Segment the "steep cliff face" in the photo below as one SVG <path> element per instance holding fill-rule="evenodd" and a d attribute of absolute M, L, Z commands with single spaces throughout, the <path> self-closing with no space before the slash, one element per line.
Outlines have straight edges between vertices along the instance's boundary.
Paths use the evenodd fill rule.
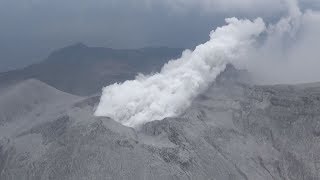
<path fill-rule="evenodd" d="M 47 113 L 39 114 L 34 122 L 30 116 L 26 116 L 25 120 L 33 124 L 22 124 L 23 121 L 7 121 L 1 125 L 0 130 L 2 138 L 0 144 L 0 179 L 174 179 L 320 179 L 320 92 L 316 86 L 292 86 L 288 85 L 270 86 L 258 86 L 246 84 L 247 74 L 229 67 L 207 91 L 196 99 L 188 110 L 181 116 L 148 123 L 137 129 L 128 128 L 108 118 L 99 118 L 92 115 L 100 97 L 92 97 L 85 99 L 73 99 L 58 108 Z M 11 128 L 18 126 L 22 128 Z"/>

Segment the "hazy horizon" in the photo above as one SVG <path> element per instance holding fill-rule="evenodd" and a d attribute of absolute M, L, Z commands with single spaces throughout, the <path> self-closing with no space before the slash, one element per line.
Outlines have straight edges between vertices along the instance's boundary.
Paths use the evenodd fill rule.
<path fill-rule="evenodd" d="M 96 0 L 88 2 L 83 0 L 79 1 L 72 0 L 64 1 L 60 0 L 56 1 L 42 0 L 0 0 L 0 24 L 2 28 L 0 30 L 0 62 L 1 60 L 0 71 L 17 68 L 43 60 L 48 54 L 54 50 L 79 42 L 92 46 L 107 47 L 121 49 L 162 46 L 182 48 L 190 48 L 204 42 L 208 39 L 208 33 L 213 29 L 224 24 L 224 19 L 233 16 L 253 19 L 257 17 L 261 17 L 267 21 L 277 21 L 286 10 L 283 4 L 280 0 L 263 1 L 262 0 L 256 1 L 251 0 L 227 2 L 220 0 L 210 2 L 204 0 L 198 1 L 189 0 L 185 1 L 170 1 L 138 0 L 132 1 L 124 0 L 116 1 L 108 0 L 104 1 L 100 0 Z M 320 8 L 319 1 L 313 0 L 300 0 L 301 7 L 306 8 L 312 7 L 313 9 Z"/>

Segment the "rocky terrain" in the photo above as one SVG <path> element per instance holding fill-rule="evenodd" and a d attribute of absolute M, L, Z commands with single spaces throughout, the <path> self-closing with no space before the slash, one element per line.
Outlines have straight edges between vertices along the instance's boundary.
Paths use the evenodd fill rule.
<path fill-rule="evenodd" d="M 128 128 L 109 118 L 93 117 L 94 110 L 99 100 L 99 95 L 85 98 L 64 93 L 37 80 L 27 80 L 0 90 L 0 180 L 28 179 L 36 180 L 45 179 L 68 179 L 72 180 L 91 179 L 198 179 L 232 180 L 239 179 L 251 180 L 268 179 L 313 180 L 320 179 L 320 88 L 319 84 L 307 85 L 291 85 L 259 86 L 248 83 L 248 77 L 246 73 L 228 66 L 227 70 L 219 76 L 217 80 L 208 91 L 197 98 L 189 109 L 181 116 L 148 123 L 137 129 Z"/>

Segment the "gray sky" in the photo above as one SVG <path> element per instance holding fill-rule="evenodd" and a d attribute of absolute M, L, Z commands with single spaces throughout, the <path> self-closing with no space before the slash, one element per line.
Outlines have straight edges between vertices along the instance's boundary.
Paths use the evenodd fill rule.
<path fill-rule="evenodd" d="M 282 0 L 169 0 L 47 0 L 0 0 L 0 71 L 23 66 L 43 59 L 53 50 L 59 48 L 78 42 L 82 42 L 90 46 L 100 46 L 118 48 L 134 48 L 150 46 L 189 47 L 193 47 L 198 44 L 207 40 L 209 32 L 216 27 L 224 23 L 224 17 L 239 16 L 253 18 L 259 16 L 263 17 L 269 20 L 276 19 L 285 11 Z M 320 0 L 300 0 L 305 7 L 319 8 Z"/>

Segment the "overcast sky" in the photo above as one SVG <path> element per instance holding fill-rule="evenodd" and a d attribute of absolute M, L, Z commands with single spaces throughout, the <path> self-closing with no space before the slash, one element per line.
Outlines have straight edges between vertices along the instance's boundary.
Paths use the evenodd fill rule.
<path fill-rule="evenodd" d="M 100 46 L 116 48 L 136 48 L 150 46 L 157 46 L 180 47 L 187 48 L 192 47 L 207 40 L 209 32 L 216 27 L 223 24 L 225 17 L 238 16 L 253 18 L 259 16 L 271 21 L 278 18 L 285 10 L 282 0 L 0 0 L 0 71 L 18 67 L 32 63 L 43 59 L 53 50 L 59 48 L 78 42 L 82 42 L 90 46 Z M 308 8 L 319 9 L 320 5 L 320 0 L 299 0 L 303 7 Z"/>

